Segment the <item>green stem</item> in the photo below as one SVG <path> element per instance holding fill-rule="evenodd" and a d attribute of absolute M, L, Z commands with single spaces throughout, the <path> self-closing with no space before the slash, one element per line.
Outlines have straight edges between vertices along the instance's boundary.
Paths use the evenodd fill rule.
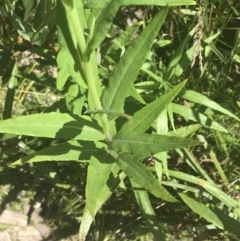
<path fill-rule="evenodd" d="M 71 4 L 67 5 L 67 3 L 63 0 L 63 4 L 67 14 L 69 14 L 69 17 L 72 24 L 74 34 L 76 38 L 77 42 L 77 46 L 79 62 L 84 73 L 89 92 L 91 95 L 93 99 L 96 109 L 102 109 L 102 107 L 98 93 L 96 88 L 95 81 L 92 68 L 91 57 L 88 60 L 84 55 L 85 51 L 86 53 L 87 46 L 86 41 L 84 35 L 84 31 L 82 28 L 80 20 L 76 9 L 71 2 Z M 106 136 L 108 141 L 112 141 L 112 138 L 109 131 L 109 123 L 106 114 L 99 113 L 100 118 L 101 120 L 104 133 Z"/>

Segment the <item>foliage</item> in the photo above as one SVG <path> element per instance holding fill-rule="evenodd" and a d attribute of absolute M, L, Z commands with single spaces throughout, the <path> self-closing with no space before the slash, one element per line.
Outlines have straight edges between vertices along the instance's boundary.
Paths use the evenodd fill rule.
<path fill-rule="evenodd" d="M 120 219 L 117 210 L 126 206 L 136 214 L 137 204 L 149 230 L 134 236 L 145 237 L 150 233 L 155 240 L 170 240 L 171 227 L 177 224 L 168 219 L 164 211 L 168 210 L 182 212 L 189 209 L 191 225 L 186 229 L 189 234 L 193 231 L 223 230 L 222 234 L 238 240 L 240 231 L 240 205 L 236 195 L 238 188 L 236 174 L 232 172 L 235 164 L 233 160 L 223 165 L 219 161 L 223 157 L 227 159 L 230 155 L 226 144 L 229 140 L 227 121 L 234 121 L 239 125 L 239 119 L 227 102 L 219 103 L 219 96 L 222 90 L 225 95 L 227 90 L 235 94 L 235 88 L 227 87 L 226 77 L 232 81 L 238 75 L 239 57 L 239 31 L 236 31 L 235 41 L 231 43 L 222 36 L 220 31 L 225 31 L 229 20 L 239 15 L 237 8 L 238 4 L 233 1 L 225 4 L 232 8 L 228 11 L 221 9 L 222 5 L 216 1 L 210 4 L 207 0 L 198 4 L 190 0 L 143 1 L 124 0 L 79 1 L 75 0 L 5 1 L 0 5 L 1 13 L 0 18 L 8 24 L 2 24 L 1 36 L 3 36 L 0 51 L 1 68 L 0 73 L 5 96 L 0 125 L 2 146 L 13 147 L 10 151 L 6 149 L 2 155 L 2 174 L 10 177 L 4 184 L 11 183 L 15 191 L 19 189 L 14 172 L 24 176 L 23 183 L 35 182 L 26 188 L 36 190 L 35 199 L 56 210 L 56 216 L 51 218 L 50 212 L 44 216 L 52 220 L 51 225 L 57 229 L 70 223 L 75 228 L 78 220 L 72 217 L 81 217 L 78 240 L 104 240 L 108 235 L 109 240 L 129 240 L 123 233 L 97 229 L 100 216 L 112 212 L 111 205 L 115 216 Z M 142 20 L 125 29 L 124 10 L 131 10 L 130 5 L 139 5 Z M 32 61 L 24 67 L 21 63 L 22 53 L 27 51 L 34 56 Z M 45 184 L 48 188 L 42 201 L 40 193 Z M 57 66 L 57 77 L 50 73 L 52 66 Z M 184 165 L 174 166 L 176 159 L 185 161 Z M 48 93 L 59 98 L 46 100 Z M 64 217 L 71 217 L 66 223 L 58 221 Z M 197 219 L 199 214 L 205 221 L 199 218 L 196 226 L 192 221 Z M 216 20 L 224 13 L 225 21 Z M 198 162 L 211 161 L 210 165 L 205 165 Z M 26 94 L 30 89 L 34 93 L 31 97 Z M 164 214 L 159 214 L 158 209 L 159 204 Z M 210 99 L 204 92 L 212 92 Z M 134 205 L 126 205 L 130 199 Z M 54 194 L 49 190 L 55 186 Z M 213 143 L 218 143 L 216 149 Z"/>

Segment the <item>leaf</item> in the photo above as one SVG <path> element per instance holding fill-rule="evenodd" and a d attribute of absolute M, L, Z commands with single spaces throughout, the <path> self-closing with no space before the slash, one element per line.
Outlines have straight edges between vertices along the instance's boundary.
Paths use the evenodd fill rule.
<path fill-rule="evenodd" d="M 83 215 L 81 219 L 81 222 L 79 231 L 79 235 L 78 237 L 79 241 L 85 241 L 86 239 L 86 235 L 87 237 L 88 232 L 93 221 L 93 219 L 87 207 L 87 204 L 84 209 L 84 211 Z"/>
<path fill-rule="evenodd" d="M 222 222 L 224 226 L 224 230 L 225 230 L 235 235 L 239 238 L 240 238 L 240 222 L 225 214 L 217 210 L 213 210 L 213 211 L 218 217 Z"/>
<path fill-rule="evenodd" d="M 173 6 L 188 5 L 192 5 L 196 4 L 196 2 L 192 0 L 160 0 L 162 1 L 156 0 L 150 0 L 152 1 L 146 0 L 117 0 L 120 2 L 120 6 L 140 5 L 148 5 L 167 6 Z M 85 5 L 86 8 L 104 8 L 112 1 L 110 0 L 88 0 L 86 4 Z"/>
<path fill-rule="evenodd" d="M 205 96 L 200 93 L 196 92 L 197 91 L 187 90 L 189 91 L 184 91 L 181 95 L 181 97 L 193 102 L 206 106 L 214 110 L 218 111 L 235 119 L 239 121 L 240 121 L 240 120 L 237 116 L 233 114 L 229 111 L 217 103 L 211 100 Z"/>
<path fill-rule="evenodd" d="M 38 5 L 36 9 L 36 14 L 35 12 L 33 23 L 34 23 L 34 27 L 35 29 L 39 29 L 40 27 L 44 22 L 45 16 L 46 18 L 47 2 L 49 0 L 41 0 Z"/>
<path fill-rule="evenodd" d="M 139 185 L 148 191 L 155 196 L 169 202 L 176 202 L 176 200 L 160 183 L 153 175 L 148 169 L 137 160 L 129 155 L 121 153 L 116 159 L 116 161 L 119 166 L 127 175 L 130 178 Z"/>
<path fill-rule="evenodd" d="M 120 6 L 120 1 L 118 0 L 112 0 L 107 6 L 106 4 L 106 8 L 103 9 L 98 16 L 98 18 L 95 24 L 95 28 L 94 30 L 93 37 L 90 42 L 87 49 L 87 56 L 89 57 L 94 50 L 99 47 L 101 43 L 105 38 L 112 24 L 114 18 Z"/>
<path fill-rule="evenodd" d="M 165 175 L 166 173 L 167 178 L 169 178 L 168 171 L 168 160 L 167 152 L 165 151 L 161 151 L 163 152 L 156 153 L 154 156 L 158 161 L 155 162 L 155 167 L 156 171 L 159 181 L 163 180 L 162 179 L 162 167 L 165 171 Z M 156 123 L 156 130 L 157 134 L 163 135 L 167 135 L 168 131 L 168 123 L 167 108 L 165 108 L 162 113 L 158 116 Z"/>
<path fill-rule="evenodd" d="M 171 103 L 173 112 L 182 116 L 187 119 L 194 120 L 192 121 L 198 122 L 202 125 L 209 128 L 227 133 L 229 133 L 228 132 L 224 127 L 217 123 L 218 122 L 213 121 L 203 114 L 199 112 L 193 110 L 192 108 L 180 105 L 175 103 Z"/>
<path fill-rule="evenodd" d="M 232 198 L 227 194 L 222 191 L 214 184 L 205 180 L 199 178 L 192 175 L 187 174 L 182 172 L 176 171 L 168 170 L 169 175 L 177 179 L 183 180 L 184 182 L 188 182 L 193 183 L 203 188 L 212 195 L 218 199 L 228 207 L 233 210 L 236 215 L 240 218 L 240 205 L 237 200 L 235 200 Z"/>
<path fill-rule="evenodd" d="M 71 68 L 68 61 L 65 60 L 69 57 L 68 56 L 65 49 L 63 48 L 62 47 L 58 53 L 57 58 L 58 73 L 57 71 L 57 79 L 56 86 L 59 91 L 61 91 L 65 85 L 70 74 L 71 70 L 69 72 L 69 67 Z M 70 60 L 70 61 L 74 62 L 71 60 Z"/>
<path fill-rule="evenodd" d="M 102 129 L 87 116 L 81 116 L 65 114 L 61 113 L 53 112 L 54 113 L 34 114 L 26 116 L 22 116 L 6 120 L 0 122 L 0 132 L 21 135 L 25 135 L 39 137 L 43 137 L 63 139 L 90 140 L 88 141 L 97 140 L 101 140 L 105 139 L 105 135 L 98 129 Z"/>
<path fill-rule="evenodd" d="M 195 141 L 179 137 L 175 137 L 153 134 L 140 133 L 128 132 L 120 132 L 114 136 L 111 144 L 111 148 L 115 150 L 115 151 L 119 153 L 123 152 L 128 153 L 135 156 L 137 159 L 141 159 L 162 151 L 166 151 L 188 147 L 200 144 L 200 142 Z"/>
<path fill-rule="evenodd" d="M 159 224 L 159 221 L 155 213 L 150 201 L 148 194 L 145 190 L 141 190 L 141 186 L 140 186 L 132 180 L 130 178 L 133 189 L 135 197 L 141 212 L 143 216 L 146 221 L 147 225 L 149 228 L 154 237 L 155 241 L 156 240 L 166 241 L 165 240 L 164 234 Z"/>
<path fill-rule="evenodd" d="M 192 58 L 192 57 L 189 59 L 187 58 L 188 61 L 184 61 L 186 58 L 184 54 L 189 42 L 193 36 L 195 32 L 196 29 L 194 27 L 187 35 L 179 46 L 176 51 L 172 56 L 169 63 L 168 68 L 164 71 L 163 78 L 165 80 L 169 80 L 174 76 L 180 76 L 181 72 L 180 70 L 178 71 L 176 70 L 180 67 L 182 71 L 186 68 L 184 67 L 189 65 Z M 186 62 L 184 66 L 180 64 L 180 60 L 182 62 Z M 192 50 L 190 54 L 192 53 L 193 49 L 194 48 L 191 48 Z M 188 49 L 187 53 L 189 51 Z"/>
<path fill-rule="evenodd" d="M 89 161 L 89 160 L 93 154 L 94 155 L 99 151 L 93 142 L 73 141 L 70 141 L 62 143 L 44 149 L 40 151 L 35 152 L 18 160 L 11 164 L 11 166 L 20 165 L 27 163 L 40 162 L 55 161 L 59 162 L 60 161 L 79 161 L 77 162 L 85 161 Z"/>
<path fill-rule="evenodd" d="M 80 66 L 78 52 L 76 49 L 77 43 L 75 36 L 70 23 L 69 17 L 66 13 L 63 7 L 58 0 L 57 9 L 57 18 L 58 32 L 58 36 L 59 42 L 61 47 L 57 57 L 58 69 L 57 84 L 57 88 L 61 91 L 67 80 L 66 77 L 71 76 L 75 81 L 77 83 L 82 87 L 86 89 L 87 87 L 83 79 Z M 77 6 L 77 10 L 81 11 L 81 6 Z M 82 1 L 77 1 L 80 2 Z"/>
<path fill-rule="evenodd" d="M 236 220 L 221 212 L 217 210 L 213 210 L 209 208 L 205 205 L 196 201 L 193 199 L 182 193 L 178 194 L 182 199 L 194 212 L 198 214 L 202 217 L 216 226 L 221 229 L 223 229 L 239 237 L 240 231 L 240 223 Z"/>
<path fill-rule="evenodd" d="M 198 130 L 200 129 L 201 125 L 199 124 L 195 124 L 187 126 L 186 126 L 179 128 L 174 131 L 172 131 L 168 132 L 167 136 L 172 136 L 187 137 L 194 133 Z"/>
<path fill-rule="evenodd" d="M 8 87 L 6 96 L 5 100 L 4 109 L 2 115 L 3 115 L 3 119 L 6 119 L 11 118 L 12 114 L 12 109 L 14 100 L 15 90 L 17 86 L 18 65 L 17 62 L 18 61 L 12 60 L 9 65 L 9 76 L 7 75 L 9 79 L 8 80 Z"/>
<path fill-rule="evenodd" d="M 123 104 L 125 99 L 128 95 L 129 91 L 129 86 L 131 86 L 135 80 L 143 64 L 155 38 L 157 36 L 158 32 L 164 21 L 168 11 L 168 8 L 164 8 L 158 13 L 150 23 L 142 32 L 140 36 L 129 46 L 124 55 L 120 61 L 115 68 L 110 78 L 108 87 L 104 90 L 102 98 L 103 106 L 104 109 L 114 109 L 123 112 Z"/>
<path fill-rule="evenodd" d="M 182 199 L 190 208 L 191 209 L 196 213 L 205 219 L 209 222 L 213 224 L 219 228 L 222 229 L 224 229 L 224 225 L 223 224 L 216 214 L 205 205 L 201 203 L 196 201 L 193 199 L 182 193 L 179 193 L 179 195 Z"/>
<path fill-rule="evenodd" d="M 146 103 L 139 93 L 138 92 L 134 86 L 131 86 L 129 89 L 129 95 L 131 96 L 138 101 L 143 104 L 146 105 Z"/>
<path fill-rule="evenodd" d="M 110 196 L 114 188 L 116 188 L 119 183 L 117 176 L 119 169 L 112 155 L 106 151 L 102 149 L 97 152 L 96 155 L 91 157 L 90 163 L 88 169 L 87 179 L 86 192 L 86 204 L 91 215 L 93 220 L 97 212 Z"/>
<path fill-rule="evenodd" d="M 118 38 L 114 39 L 113 38 L 113 43 L 108 49 L 106 54 L 108 55 L 113 52 L 114 52 L 120 48 L 121 48 L 126 45 L 130 42 L 133 35 L 137 30 L 141 24 L 141 21 L 139 24 L 139 22 L 126 29 Z"/>
<path fill-rule="evenodd" d="M 186 83 L 186 81 L 183 81 L 183 82 L 174 87 L 174 88 L 159 98 L 149 104 L 136 113 L 134 115 L 131 120 L 125 123 L 121 130 L 121 131 L 128 132 L 126 131 L 133 132 L 142 132 L 146 131 L 157 118 L 161 113 L 167 106 L 176 96 L 184 86 Z"/>

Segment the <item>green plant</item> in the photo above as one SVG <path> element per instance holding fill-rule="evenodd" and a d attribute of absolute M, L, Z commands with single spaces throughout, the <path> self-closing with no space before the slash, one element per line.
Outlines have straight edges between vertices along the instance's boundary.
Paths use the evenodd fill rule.
<path fill-rule="evenodd" d="M 40 144 L 35 148 L 30 148 L 31 144 L 26 146 L 26 155 L 19 158 L 10 164 L 11 168 L 28 163 L 34 163 L 50 182 L 59 187 L 70 188 L 71 183 L 54 170 L 53 162 L 78 162 L 83 169 L 78 174 L 86 173 L 85 195 L 86 203 L 79 233 L 79 239 L 84 241 L 97 213 L 105 202 L 109 199 L 113 191 L 128 178 L 141 212 L 155 240 L 165 240 L 165 236 L 151 203 L 148 192 L 158 198 L 167 202 L 176 202 L 180 199 L 194 211 L 216 227 L 237 235 L 239 231 L 240 206 L 238 202 L 226 194 L 221 189 L 186 148 L 203 144 L 207 150 L 207 143 L 201 135 L 197 136 L 201 142 L 185 138 L 194 134 L 202 126 L 227 133 L 227 129 L 213 120 L 210 113 L 200 111 L 199 105 L 203 105 L 213 111 L 218 111 L 239 121 L 237 117 L 221 106 L 200 93 L 185 88 L 187 80 L 178 83 L 178 79 L 200 54 L 202 30 L 201 26 L 191 28 L 170 59 L 168 65 L 162 66 L 164 70 L 160 74 L 151 49 L 154 41 L 159 46 L 168 45 L 170 42 L 161 37 L 161 31 L 168 14 L 180 14 L 178 8 L 172 6 L 191 5 L 195 2 L 189 0 L 177 1 L 151 1 L 152 5 L 163 6 L 160 10 L 156 8 L 152 17 L 144 19 L 144 24 L 133 40 L 133 33 L 139 28 L 138 24 L 124 31 L 119 38 L 106 37 L 113 21 L 120 7 L 137 4 L 147 5 L 149 1 L 115 1 L 87 1 L 84 6 L 83 1 L 65 0 L 55 2 L 42 0 L 38 6 L 33 20 L 35 30 L 19 17 L 20 26 L 16 25 L 19 34 L 27 41 L 31 40 L 32 45 L 42 45 L 51 34 L 43 35 L 43 28 L 48 21 L 40 14 L 50 9 L 56 9 L 56 20 L 60 49 L 57 56 L 58 75 L 56 85 L 59 91 L 65 92 L 68 111 L 61 108 L 62 100 L 58 101 L 49 109 L 44 110 L 45 113 L 27 115 L 11 118 L 13 98 L 12 89 L 16 86 L 15 82 L 18 76 L 18 71 L 15 61 L 8 77 L 8 93 L 6 97 L 3 115 L 4 120 L 0 123 L 1 132 L 6 134 L 23 135 L 41 138 L 52 138 L 50 148 Z M 167 154 L 169 150 L 177 150 L 180 155 L 186 159 L 194 174 L 189 174 L 168 169 Z M 193 196 L 219 200 L 229 210 L 230 218 L 222 207 L 222 213 L 193 199 Z M 181 127 L 174 122 L 174 113 L 200 124 Z M 218 160 L 213 158 L 222 182 L 227 185 L 228 180 Z M 54 59 L 43 49 L 36 52 L 48 62 Z M 210 46 L 217 35 L 212 35 L 204 39 L 204 44 Z M 188 107 L 183 105 L 178 101 L 172 101 L 178 97 L 192 104 Z M 145 164 L 149 157 L 154 158 L 153 166 Z M 191 39 L 195 36 L 193 47 L 188 47 Z M 7 7 L 13 11 L 14 7 L 6 0 Z M 200 21 L 203 9 L 199 8 Z M 180 190 L 193 194 L 187 195 Z M 170 121 L 172 130 L 168 130 Z M 68 172 L 69 180 L 73 178 Z M 52 11 L 47 11 L 49 16 Z M 139 77 L 140 72 L 144 77 Z M 55 31 L 54 26 L 50 30 Z M 23 77 L 29 77 L 26 73 Z M 214 157 L 214 152 L 210 153 Z"/>

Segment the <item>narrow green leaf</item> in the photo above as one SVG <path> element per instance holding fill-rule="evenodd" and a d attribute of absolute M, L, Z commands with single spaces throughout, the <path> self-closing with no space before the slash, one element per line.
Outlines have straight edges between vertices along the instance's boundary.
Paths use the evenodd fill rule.
<path fill-rule="evenodd" d="M 151 193 L 155 196 L 169 202 L 176 202 L 176 200 L 160 183 L 148 169 L 137 160 L 132 157 L 132 156 L 125 154 L 121 154 L 117 157 L 116 161 L 119 166 L 127 175 L 130 178 L 139 185 Z"/>
<path fill-rule="evenodd" d="M 6 120 L 0 122 L 0 132 L 21 135 L 25 135 L 39 137 L 45 137 L 63 139 L 90 140 L 101 140 L 105 139 L 105 135 L 100 131 L 101 127 L 99 127 L 97 123 L 93 122 L 88 116 L 81 116 L 58 113 L 56 112 L 54 113 L 34 114 L 26 116 L 22 116 Z"/>
<path fill-rule="evenodd" d="M 213 121 L 203 114 L 199 112 L 193 110 L 192 108 L 181 105 L 175 103 L 171 103 L 173 111 L 173 112 L 182 116 L 187 119 L 194 120 L 192 121 L 198 122 L 202 125 L 209 128 L 227 133 L 229 133 L 228 132 L 224 127 L 217 123 L 218 122 Z"/>
<path fill-rule="evenodd" d="M 119 169 L 112 155 L 106 151 L 102 149 L 97 152 L 96 155 L 91 157 L 90 163 L 88 169 L 87 179 L 86 192 L 86 204 L 91 215 L 93 220 L 97 212 L 110 196 L 112 192 L 113 188 L 115 188 L 119 183 L 117 176 Z"/>
<path fill-rule="evenodd" d="M 217 210 L 212 211 L 216 214 L 223 224 L 224 226 L 224 230 L 225 230 L 235 235 L 239 238 L 240 238 L 240 222 L 225 214 Z"/>
<path fill-rule="evenodd" d="M 36 13 L 35 13 L 33 21 L 34 27 L 35 29 L 39 30 L 40 27 L 43 23 L 46 16 L 47 5 L 47 1 L 49 0 L 41 0 L 38 5 L 36 9 Z"/>
<path fill-rule="evenodd" d="M 69 71 L 69 62 L 67 61 L 66 60 L 68 56 L 65 49 L 62 47 L 58 53 L 57 58 L 58 71 L 57 74 L 57 83 L 56 81 L 57 88 L 60 92 L 62 90 L 66 83 L 71 71 Z"/>
<path fill-rule="evenodd" d="M 115 150 L 115 151 L 119 153 L 123 152 L 128 153 L 135 156 L 137 159 L 141 159 L 162 151 L 166 151 L 188 147 L 196 145 L 200 143 L 196 141 L 179 137 L 166 136 L 162 135 L 152 134 L 141 133 L 127 132 L 120 132 L 114 136 L 111 144 L 111 148 Z"/>
<path fill-rule="evenodd" d="M 193 47 L 185 53 L 187 47 L 190 40 L 193 36 L 195 32 L 196 29 L 194 27 L 187 35 L 179 46 L 176 51 L 171 58 L 168 67 L 164 72 L 163 77 L 164 80 L 169 80 L 174 76 L 178 77 L 179 76 L 180 76 L 183 70 L 191 63 L 192 57 Z M 191 56 L 189 59 L 188 56 Z M 181 59 L 181 64 L 180 62 Z M 184 62 L 184 66 L 183 64 Z"/>
<path fill-rule="evenodd" d="M 110 28 L 114 18 L 120 6 L 121 1 L 117 0 L 111 0 L 107 6 L 106 4 L 106 8 L 103 9 L 98 16 L 98 18 L 95 24 L 95 27 L 93 37 L 90 42 L 87 49 L 87 56 L 90 56 L 93 51 L 100 46 L 101 43 L 105 38 Z"/>
<path fill-rule="evenodd" d="M 214 110 L 218 111 L 235 119 L 239 121 L 240 121 L 240 120 L 237 116 L 233 114 L 229 111 L 217 103 L 211 100 L 202 94 L 195 91 L 189 90 L 187 91 L 183 91 L 185 92 L 181 93 L 181 97 L 182 97 L 190 101 L 206 106 Z"/>
<path fill-rule="evenodd" d="M 219 228 L 222 229 L 224 229 L 224 225 L 223 224 L 216 214 L 205 205 L 201 203 L 196 201 L 193 199 L 182 193 L 179 193 L 179 195 L 182 199 L 190 208 L 191 209 L 196 213 L 205 219 L 209 222 L 213 224 Z"/>
<path fill-rule="evenodd" d="M 9 68 L 10 76 L 9 76 L 7 93 L 6 95 L 4 107 L 3 114 L 3 119 L 6 119 L 11 118 L 12 114 L 12 110 L 14 99 L 15 91 L 17 84 L 18 66 L 16 61 L 14 60 L 13 59 L 10 63 Z"/>
<path fill-rule="evenodd" d="M 117 0 L 120 2 L 120 6 L 140 5 L 148 5 L 167 6 L 173 6 L 188 5 L 192 5 L 196 4 L 196 2 L 192 0 L 160 0 L 162 1 L 156 0 L 150 0 L 152 1 L 146 0 Z M 103 8 L 107 6 L 111 1 L 112 0 L 88 0 L 85 6 L 87 8 Z"/>
<path fill-rule="evenodd" d="M 140 186 L 132 180 L 130 178 L 134 193 L 134 194 L 141 212 L 143 216 L 146 221 L 147 225 L 149 228 L 154 237 L 155 240 L 158 240 L 165 241 L 165 239 L 163 231 L 161 229 L 158 218 L 157 217 L 151 204 L 148 194 L 145 190 L 141 190 L 141 186 Z"/>
<path fill-rule="evenodd" d="M 102 98 L 103 105 L 104 109 L 115 109 L 118 111 L 123 111 L 123 104 L 125 99 L 128 95 L 129 86 L 131 86 L 135 80 L 143 64 L 155 38 L 157 35 L 164 21 L 168 11 L 168 8 L 164 8 L 159 12 L 146 28 L 142 31 L 141 35 L 137 38 L 135 40 L 131 46 L 129 46 L 123 57 L 115 68 L 113 73 L 110 78 L 108 87 L 104 90 Z"/>
<path fill-rule="evenodd" d="M 164 170 L 168 178 L 169 178 L 168 171 L 167 153 L 166 151 L 162 151 L 162 152 L 157 153 L 154 155 L 157 161 L 158 160 L 160 161 L 155 162 L 155 167 L 156 171 L 159 181 L 163 180 L 162 179 L 162 166 Z M 166 107 L 158 117 L 156 123 L 156 128 L 157 134 L 163 135 L 167 135 L 168 131 L 168 122 L 167 109 Z"/>
<path fill-rule="evenodd" d="M 49 182 L 53 185 L 63 188 L 67 189 L 71 187 L 71 185 L 66 183 L 67 181 L 69 181 L 64 178 L 61 178 L 64 180 L 61 180 L 61 179 L 57 173 L 54 166 L 53 166 L 51 162 L 47 162 L 49 163 L 39 163 L 35 164 L 36 169 L 37 167 L 37 172 L 42 176 L 43 176 L 45 180 Z"/>
<path fill-rule="evenodd" d="M 183 82 L 174 87 L 173 89 L 165 94 L 146 106 L 136 113 L 134 115 L 131 120 L 125 123 L 121 130 L 125 132 L 129 131 L 130 133 L 131 131 L 138 132 L 142 132 L 146 131 L 157 118 L 161 113 L 167 106 L 176 96 L 184 86 L 186 83 L 186 81 L 183 81 Z"/>
<path fill-rule="evenodd" d="M 93 221 L 93 219 L 87 207 L 87 206 L 86 204 L 84 211 L 82 218 L 81 217 L 81 222 L 80 226 L 79 233 L 78 237 L 79 241 L 85 241 L 89 230 L 91 225 Z"/>
<path fill-rule="evenodd" d="M 146 105 L 146 103 L 139 93 L 138 92 L 134 86 L 131 86 L 129 89 L 129 95 L 131 96 L 138 101 L 143 104 Z"/>
<path fill-rule="evenodd" d="M 194 133 L 198 130 L 200 129 L 201 125 L 199 124 L 195 124 L 187 126 L 186 126 L 179 128 L 174 131 L 172 131 L 168 132 L 167 136 L 172 136 L 187 137 Z"/>
<path fill-rule="evenodd" d="M 59 42 L 61 47 L 57 58 L 58 66 L 57 88 L 60 90 L 62 89 L 66 82 L 66 77 L 71 76 L 75 81 L 77 83 L 81 86 L 86 89 L 87 87 L 83 79 L 80 66 L 78 53 L 77 48 L 77 43 L 71 24 L 71 22 L 63 7 L 58 0 L 57 9 L 57 16 L 58 34 Z M 81 6 L 77 6 L 77 8 L 81 13 Z M 80 23 L 84 25 L 84 21 Z M 77 1 L 80 2 L 82 1 Z"/>
<path fill-rule="evenodd" d="M 140 23 L 136 23 L 136 24 L 126 29 L 118 38 L 114 39 L 113 38 L 113 43 L 109 48 L 107 51 L 107 55 L 126 45 L 128 43 L 129 43 L 133 35 L 139 27 L 142 24 Z"/>
<path fill-rule="evenodd" d="M 89 160 L 93 154 L 94 155 L 99 151 L 93 142 L 73 141 L 70 141 L 62 143 L 44 149 L 40 151 L 35 152 L 18 160 L 11 164 L 11 166 L 17 165 L 21 165 L 27 163 L 40 162 L 55 161 L 59 162 L 60 161 L 89 161 Z"/>
<path fill-rule="evenodd" d="M 214 184 L 207 181 L 199 178 L 192 175 L 187 174 L 182 172 L 176 171 L 168 170 L 169 175 L 177 179 L 183 180 L 184 182 L 188 182 L 193 183 L 200 186 L 203 188 L 212 195 L 218 199 L 228 207 L 232 210 L 233 210 L 236 215 L 240 218 L 240 205 L 238 201 L 232 198 L 227 194 L 222 191 L 215 185 Z"/>

